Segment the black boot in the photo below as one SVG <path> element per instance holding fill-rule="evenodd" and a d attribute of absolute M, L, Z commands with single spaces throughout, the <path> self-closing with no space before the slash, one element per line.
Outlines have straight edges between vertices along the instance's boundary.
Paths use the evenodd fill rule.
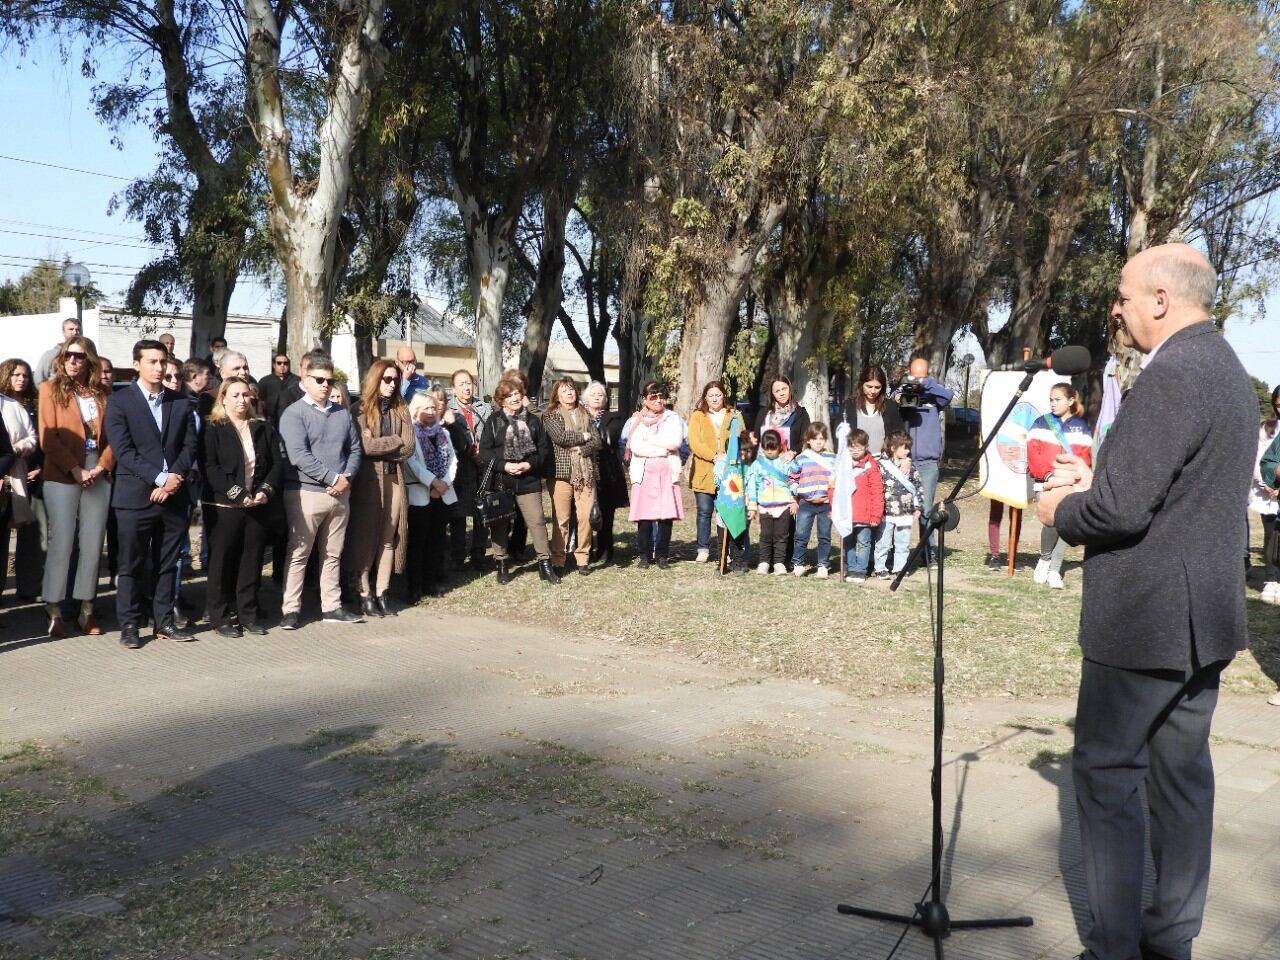
<path fill-rule="evenodd" d="M 361 604 L 363 615 L 368 618 L 381 618 L 383 615 L 379 609 L 373 597 L 364 597 Z"/>
<path fill-rule="evenodd" d="M 395 612 L 390 610 L 388 604 L 387 594 L 385 593 L 375 598 L 375 604 L 379 613 L 383 616 L 396 616 Z"/>
<path fill-rule="evenodd" d="M 552 567 L 549 560 L 540 560 L 538 564 L 541 579 L 553 585 L 558 585 L 562 582 L 560 578 Z"/>
<path fill-rule="evenodd" d="M 505 559 L 496 559 L 497 575 L 497 580 L 499 584 L 505 585 L 510 583 L 512 579 L 508 566 L 508 561 Z"/>

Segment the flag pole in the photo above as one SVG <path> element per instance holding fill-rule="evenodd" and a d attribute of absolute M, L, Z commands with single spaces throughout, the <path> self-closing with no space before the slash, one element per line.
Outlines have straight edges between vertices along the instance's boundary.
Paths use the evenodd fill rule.
<path fill-rule="evenodd" d="M 722 538 L 719 565 L 719 572 L 722 576 L 727 574 L 727 562 L 728 534 L 727 527 L 722 524 Z"/>

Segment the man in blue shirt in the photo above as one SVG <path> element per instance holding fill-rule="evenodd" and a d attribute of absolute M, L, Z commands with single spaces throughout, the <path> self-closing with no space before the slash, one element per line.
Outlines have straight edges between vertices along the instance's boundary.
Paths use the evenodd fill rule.
<path fill-rule="evenodd" d="M 928 360 L 918 354 L 910 361 L 910 375 L 919 383 L 919 390 L 909 390 L 913 394 L 918 393 L 918 403 L 903 403 L 904 390 L 901 385 L 894 394 L 912 442 L 911 459 L 920 475 L 922 487 L 921 493 L 927 510 L 934 504 L 939 478 L 939 468 L 944 445 L 944 427 L 940 413 L 951 403 L 954 393 L 930 376 Z M 936 564 L 936 538 L 931 535 L 925 555 L 926 564 Z M 922 516 L 920 521 L 922 537 L 927 523 L 927 516 Z"/>
<path fill-rule="evenodd" d="M 417 373 L 416 355 L 412 347 L 406 344 L 397 350 L 396 359 L 396 365 L 400 369 L 402 377 L 401 390 L 406 403 L 410 402 L 417 392 L 429 389 L 430 384 L 422 375 Z"/>

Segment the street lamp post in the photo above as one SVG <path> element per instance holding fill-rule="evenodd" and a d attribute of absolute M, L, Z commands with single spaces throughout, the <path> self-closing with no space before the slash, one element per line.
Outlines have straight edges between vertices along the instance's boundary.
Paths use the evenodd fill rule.
<path fill-rule="evenodd" d="M 969 409 L 970 401 L 969 395 L 970 375 L 970 371 L 972 366 L 976 359 L 972 353 L 966 353 L 961 359 L 965 369 L 964 406 Z"/>
<path fill-rule="evenodd" d="M 91 282 L 91 276 L 89 271 L 82 262 L 67 263 L 62 272 L 62 279 L 73 288 L 75 294 L 77 309 L 77 320 L 82 323 L 83 305 L 83 294 Z"/>

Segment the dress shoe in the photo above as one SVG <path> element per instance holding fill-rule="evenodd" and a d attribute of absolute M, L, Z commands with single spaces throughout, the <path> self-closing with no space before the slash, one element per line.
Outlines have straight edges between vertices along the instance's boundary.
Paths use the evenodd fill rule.
<path fill-rule="evenodd" d="M 84 634 L 91 636 L 98 636 L 102 635 L 103 631 L 101 627 L 96 621 L 93 615 L 91 614 L 80 618 L 77 622 Z"/>
<path fill-rule="evenodd" d="M 280 625 L 282 629 L 290 631 L 299 629 L 299 615 L 296 611 L 283 614 Z"/>
<path fill-rule="evenodd" d="M 366 597 L 362 599 L 361 604 L 363 615 L 370 618 L 380 618 L 384 616 L 374 597 Z"/>
<path fill-rule="evenodd" d="M 562 581 L 551 566 L 550 562 L 546 560 L 541 560 L 538 565 L 540 578 L 545 581 L 553 585 L 559 585 Z"/>
<path fill-rule="evenodd" d="M 669 569 L 669 561 L 667 557 L 659 557 L 656 561 L 657 567 L 661 570 L 665 570 Z"/>
<path fill-rule="evenodd" d="M 230 639 L 235 639 L 243 636 L 243 631 L 235 624 L 228 622 L 219 626 L 216 631 L 219 636 Z"/>
<path fill-rule="evenodd" d="M 375 604 L 380 615 L 385 617 L 390 616 L 397 616 L 395 612 L 389 609 L 387 596 L 385 593 L 375 598 Z"/>
<path fill-rule="evenodd" d="M 254 620 L 243 631 L 256 636 L 264 636 L 268 634 L 268 629 L 262 622 Z"/>
<path fill-rule="evenodd" d="M 154 633 L 156 639 L 165 640 L 170 640 L 176 642 L 189 642 L 195 639 L 194 635 L 182 629 L 178 628 L 171 619 L 170 621 L 155 628 Z"/>
<path fill-rule="evenodd" d="M 143 642 L 139 634 L 138 628 L 133 625 L 126 625 L 121 628 L 120 644 L 127 649 L 135 650 L 143 647 Z"/>
<path fill-rule="evenodd" d="M 50 619 L 50 623 L 46 634 L 52 639 L 61 639 L 66 637 L 67 631 L 63 619 L 59 616 L 55 616 Z"/>
<path fill-rule="evenodd" d="M 647 570 L 651 563 L 650 558 L 646 557 L 640 557 L 637 561 L 636 565 L 638 570 Z"/>
<path fill-rule="evenodd" d="M 585 576 L 589 575 L 592 571 L 591 567 L 587 565 L 581 565 L 577 567 L 577 571 L 581 576 Z"/>
<path fill-rule="evenodd" d="M 499 584 L 505 585 L 510 583 L 513 578 L 508 566 L 508 561 L 504 559 L 499 559 L 496 561 L 497 571 L 497 580 Z"/>

